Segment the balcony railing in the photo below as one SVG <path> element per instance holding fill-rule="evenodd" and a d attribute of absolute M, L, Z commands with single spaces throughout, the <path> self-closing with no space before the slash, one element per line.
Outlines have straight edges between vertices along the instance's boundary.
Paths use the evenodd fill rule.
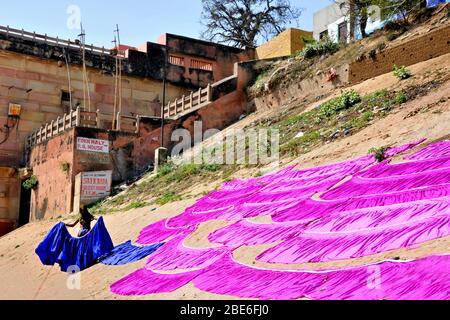
<path fill-rule="evenodd" d="M 180 117 L 187 112 L 192 112 L 212 102 L 212 86 L 208 85 L 206 88 L 197 90 L 196 92 L 191 92 L 190 95 L 185 95 L 180 98 L 168 103 L 164 109 L 164 117 L 171 119 L 176 119 Z"/>
<path fill-rule="evenodd" d="M 83 111 L 78 107 L 77 109 L 42 126 L 40 129 L 28 136 L 27 141 L 27 148 L 31 148 L 36 145 L 46 141 L 59 134 L 75 127 L 83 127 L 114 130 L 123 132 L 138 133 L 140 121 L 139 115 L 135 117 L 122 115 L 118 113 L 115 118 L 115 125 L 112 129 L 113 117 L 114 115 L 104 114 L 97 110 L 97 112 L 91 112 Z"/>

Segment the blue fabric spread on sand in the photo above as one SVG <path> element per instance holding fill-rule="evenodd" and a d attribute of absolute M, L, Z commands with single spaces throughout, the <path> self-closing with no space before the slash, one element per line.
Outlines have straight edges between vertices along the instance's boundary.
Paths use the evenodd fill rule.
<path fill-rule="evenodd" d="M 130 240 L 114 248 L 111 252 L 101 259 L 100 263 L 107 265 L 123 265 L 136 262 L 150 255 L 163 245 L 165 243 L 160 243 L 148 246 L 144 246 L 140 247 L 134 246 Z"/>
<path fill-rule="evenodd" d="M 64 223 L 60 223 L 56 225 L 39 245 L 35 251 L 44 265 L 53 265 L 57 262 L 60 266 L 62 272 L 67 272 L 70 266 L 77 266 L 83 270 L 95 264 L 97 259 L 109 253 L 114 248 L 113 243 L 104 223 L 103 219 L 101 216 L 96 224 L 88 234 L 80 238 L 75 238 L 70 235 Z"/>

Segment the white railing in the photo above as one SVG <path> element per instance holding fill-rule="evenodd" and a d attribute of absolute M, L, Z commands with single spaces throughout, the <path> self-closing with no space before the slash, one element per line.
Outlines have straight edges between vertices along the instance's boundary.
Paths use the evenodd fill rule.
<path fill-rule="evenodd" d="M 91 112 L 83 111 L 78 107 L 77 109 L 42 126 L 40 129 L 28 136 L 27 141 L 27 148 L 31 148 L 36 145 L 46 141 L 63 132 L 75 127 L 83 127 L 105 129 L 125 132 L 138 133 L 139 130 L 140 120 L 139 116 L 125 116 L 118 113 L 115 118 L 115 128 L 112 128 L 113 119 L 113 115 L 104 114 L 97 110 L 97 112 Z"/>
<path fill-rule="evenodd" d="M 13 36 L 18 37 L 22 39 L 26 39 L 39 42 L 42 42 L 49 45 L 53 45 L 68 48 L 77 49 L 81 49 L 82 45 L 81 42 L 77 41 L 66 40 L 52 37 L 50 37 L 46 34 L 43 35 L 32 32 L 11 28 L 8 26 L 0 26 L 0 33 L 6 34 L 6 36 Z M 89 52 L 104 55 L 111 55 L 111 51 L 103 47 L 99 47 L 92 45 L 85 45 L 86 52 Z"/>
<path fill-rule="evenodd" d="M 204 106 L 212 102 L 213 99 L 212 94 L 212 87 L 213 86 L 209 85 L 203 89 L 200 88 L 197 92 L 191 92 L 190 95 L 185 95 L 181 98 L 167 104 L 164 109 L 164 118 L 178 118 L 186 112 L 191 112 Z"/>

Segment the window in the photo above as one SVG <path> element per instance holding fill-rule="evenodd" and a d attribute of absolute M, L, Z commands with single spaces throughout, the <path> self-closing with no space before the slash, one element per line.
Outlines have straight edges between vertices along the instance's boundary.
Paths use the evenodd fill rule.
<path fill-rule="evenodd" d="M 65 90 L 61 90 L 61 105 L 63 108 L 65 113 L 69 113 L 71 110 L 71 94 L 70 92 Z"/>
<path fill-rule="evenodd" d="M 185 62 L 184 61 L 184 57 L 176 56 L 172 55 L 170 56 L 169 57 L 169 63 L 173 65 L 184 66 Z"/>
<path fill-rule="evenodd" d="M 207 71 L 213 71 L 213 64 L 209 62 L 198 60 L 192 59 L 191 62 L 190 68 L 195 69 L 197 69 Z"/>
<path fill-rule="evenodd" d="M 348 40 L 348 26 L 347 22 L 344 22 L 338 25 L 338 36 L 339 42 L 344 42 L 345 44 Z"/>
<path fill-rule="evenodd" d="M 69 91 L 62 90 L 61 95 L 61 101 L 62 103 L 66 102 L 70 102 L 71 96 Z"/>
<path fill-rule="evenodd" d="M 326 31 L 321 32 L 319 36 L 319 39 L 322 40 L 323 40 L 323 39 L 328 37 L 328 30 L 324 30 Z"/>

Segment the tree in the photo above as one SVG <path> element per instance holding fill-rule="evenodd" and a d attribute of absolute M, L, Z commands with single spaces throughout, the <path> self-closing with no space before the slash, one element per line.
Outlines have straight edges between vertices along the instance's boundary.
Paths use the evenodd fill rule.
<path fill-rule="evenodd" d="M 344 14 L 349 16 L 350 28 L 350 39 L 355 41 L 355 35 L 356 25 L 358 21 L 358 27 L 363 38 L 367 36 L 366 30 L 369 16 L 370 14 L 369 7 L 374 4 L 374 0 L 338 0 L 334 3 L 338 3 L 341 9 Z"/>
<path fill-rule="evenodd" d="M 373 4 L 379 6 L 384 15 L 385 19 L 395 19 L 401 18 L 405 23 L 409 23 L 409 17 L 413 14 L 419 11 L 427 5 L 427 0 L 372 0 Z"/>
<path fill-rule="evenodd" d="M 289 0 L 202 0 L 203 7 L 202 24 L 206 27 L 201 36 L 205 39 L 239 47 L 255 47 L 260 37 L 266 40 L 282 32 L 288 24 L 298 20 L 301 13 L 301 9 L 294 7 Z"/>

